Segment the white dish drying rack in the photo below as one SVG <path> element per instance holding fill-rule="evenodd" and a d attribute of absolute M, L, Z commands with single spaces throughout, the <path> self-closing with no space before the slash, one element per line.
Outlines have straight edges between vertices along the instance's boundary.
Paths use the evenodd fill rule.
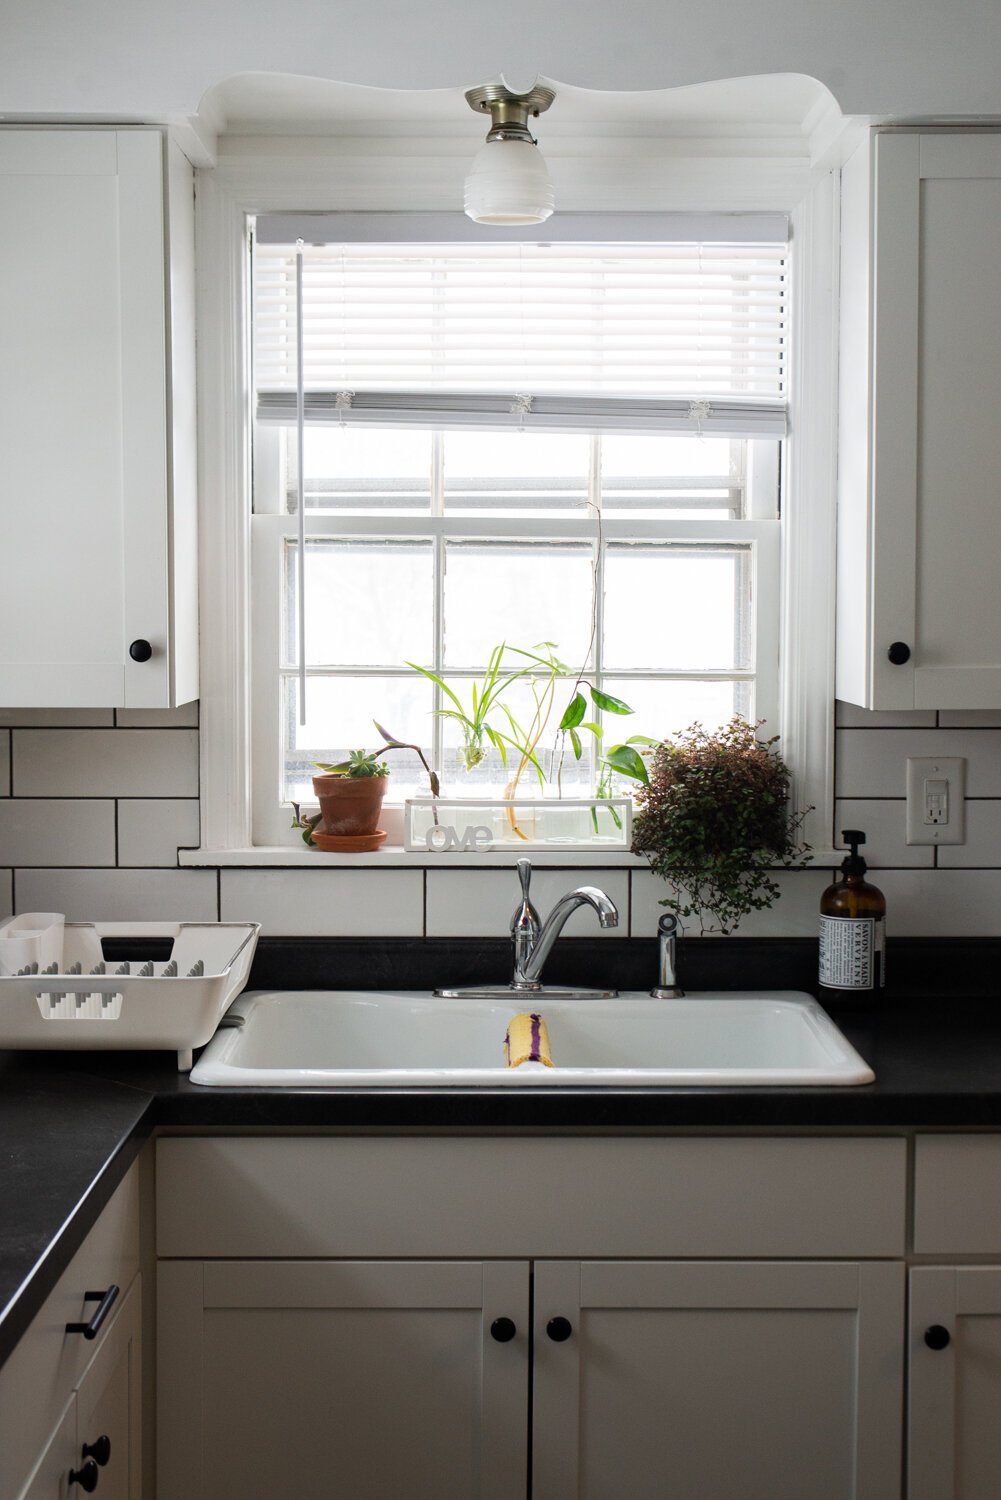
<path fill-rule="evenodd" d="M 255 922 L 106 923 L 67 922 L 57 913 L 29 913 L 0 925 L 0 1048 L 27 1048 L 177 1050 L 179 1070 L 191 1069 L 193 1049 L 207 1043 L 227 1009 L 246 984 L 260 928 Z M 169 958 L 104 958 L 104 940 L 124 951 L 154 941 L 161 947 L 170 940 Z"/>

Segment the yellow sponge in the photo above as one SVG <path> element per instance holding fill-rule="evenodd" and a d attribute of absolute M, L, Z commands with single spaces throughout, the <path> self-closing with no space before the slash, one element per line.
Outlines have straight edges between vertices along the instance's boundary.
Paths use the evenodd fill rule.
<path fill-rule="evenodd" d="M 509 1067 L 516 1067 L 526 1062 L 541 1063 L 549 1068 L 554 1066 L 551 1055 L 547 1025 L 544 1019 L 537 1013 L 520 1013 L 510 1021 L 505 1039 L 506 1056 Z"/>

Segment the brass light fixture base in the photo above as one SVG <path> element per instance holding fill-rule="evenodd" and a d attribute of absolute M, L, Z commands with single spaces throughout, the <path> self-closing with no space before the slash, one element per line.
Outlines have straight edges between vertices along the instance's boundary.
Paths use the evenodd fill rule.
<path fill-rule="evenodd" d="M 492 127 L 485 140 L 521 140 L 537 144 L 528 127 L 528 117 L 536 117 L 550 107 L 556 96 L 554 90 L 538 84 L 524 94 L 515 93 L 498 83 L 491 83 L 466 91 L 465 98 L 472 109 L 478 113 L 489 113 L 492 120 Z"/>

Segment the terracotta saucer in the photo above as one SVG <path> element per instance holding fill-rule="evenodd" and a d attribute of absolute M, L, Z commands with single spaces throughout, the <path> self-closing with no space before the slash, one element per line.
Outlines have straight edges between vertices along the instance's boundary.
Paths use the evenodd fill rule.
<path fill-rule="evenodd" d="M 348 836 L 329 835 L 320 831 L 314 831 L 312 835 L 313 842 L 322 852 L 348 852 L 361 853 L 375 851 L 387 839 L 387 832 L 382 829 L 368 834 Z"/>

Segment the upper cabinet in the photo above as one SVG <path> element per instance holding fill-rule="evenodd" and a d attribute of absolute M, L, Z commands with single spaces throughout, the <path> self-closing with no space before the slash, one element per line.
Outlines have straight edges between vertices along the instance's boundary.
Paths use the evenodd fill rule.
<path fill-rule="evenodd" d="M 189 163 L 158 129 L 0 129 L 0 483 L 3 575 L 0 590 L 0 707 L 170 707 L 197 697 L 196 447 L 195 442 L 193 182 Z"/>
<path fill-rule="evenodd" d="M 838 557 L 837 696 L 873 710 L 1001 708 L 1001 589 L 998 585 L 998 543 L 1001 518 L 1001 271 L 1001 135 L 959 132 L 888 132 L 870 136 L 844 166 L 842 181 L 841 347 Z"/>

